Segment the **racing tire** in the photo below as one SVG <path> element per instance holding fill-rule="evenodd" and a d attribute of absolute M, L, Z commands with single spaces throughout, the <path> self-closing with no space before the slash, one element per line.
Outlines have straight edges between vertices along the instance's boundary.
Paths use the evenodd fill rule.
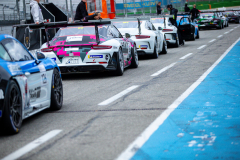
<path fill-rule="evenodd" d="M 131 63 L 131 67 L 134 68 L 138 68 L 139 63 L 138 59 L 138 55 L 135 43 L 134 46 L 131 50 L 132 59 Z"/>
<path fill-rule="evenodd" d="M 191 40 L 194 41 L 195 41 L 195 34 L 193 34 Z"/>
<path fill-rule="evenodd" d="M 4 133 L 9 134 L 15 134 L 19 133 L 22 123 L 22 98 L 20 90 L 17 84 L 14 80 L 10 80 L 9 83 L 7 91 L 5 95 L 6 95 L 4 103 L 4 110 L 1 129 Z"/>
<path fill-rule="evenodd" d="M 118 52 L 117 59 L 117 68 L 114 73 L 116 76 L 122 76 L 124 71 L 124 63 L 123 54 L 121 48 L 120 48 Z"/>
<path fill-rule="evenodd" d="M 176 44 L 175 42 L 174 47 L 179 47 L 179 37 L 176 41 Z"/>
<path fill-rule="evenodd" d="M 152 57 L 153 58 L 155 59 L 158 58 L 158 53 L 156 47 L 157 41 L 155 39 L 154 47 L 154 51 Z"/>
<path fill-rule="evenodd" d="M 167 54 L 167 45 L 165 40 L 164 40 L 161 54 Z"/>
<path fill-rule="evenodd" d="M 196 39 L 199 39 L 200 38 L 199 33 L 199 29 L 197 33 Z"/>
<path fill-rule="evenodd" d="M 51 88 L 51 104 L 50 109 L 53 110 L 60 110 L 62 108 L 63 100 L 63 91 L 62 80 L 59 72 L 58 69 L 55 68 L 53 72 L 53 76 Z"/>

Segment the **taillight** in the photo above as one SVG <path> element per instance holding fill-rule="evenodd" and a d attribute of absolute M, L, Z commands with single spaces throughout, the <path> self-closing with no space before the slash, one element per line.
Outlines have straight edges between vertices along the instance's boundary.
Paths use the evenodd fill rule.
<path fill-rule="evenodd" d="M 53 50 L 53 48 L 51 47 L 47 48 L 44 48 L 40 50 L 43 52 L 52 52 Z"/>
<path fill-rule="evenodd" d="M 93 44 L 92 49 L 98 50 L 103 49 L 111 49 L 112 47 L 113 46 L 100 45 L 94 45 Z"/>
<path fill-rule="evenodd" d="M 173 31 L 173 29 L 163 29 L 162 32 L 166 32 Z"/>
<path fill-rule="evenodd" d="M 135 35 L 136 39 L 143 39 L 150 38 L 150 36 L 144 35 Z"/>

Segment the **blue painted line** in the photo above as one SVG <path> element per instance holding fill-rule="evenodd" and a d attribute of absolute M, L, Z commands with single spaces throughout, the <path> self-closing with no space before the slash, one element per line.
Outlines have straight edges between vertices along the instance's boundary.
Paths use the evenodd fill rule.
<path fill-rule="evenodd" d="M 240 159 L 240 41 L 238 41 L 234 47 L 230 51 L 205 79 L 169 116 L 164 122 L 151 136 L 135 154 L 131 159 L 133 160 L 146 159 Z"/>

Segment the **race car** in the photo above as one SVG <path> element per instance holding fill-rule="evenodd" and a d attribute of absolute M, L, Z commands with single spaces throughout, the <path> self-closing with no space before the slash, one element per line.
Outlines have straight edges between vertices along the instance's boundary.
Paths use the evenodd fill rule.
<path fill-rule="evenodd" d="M 153 22 L 154 27 L 161 31 L 164 35 L 166 38 L 167 44 L 170 44 L 175 46 L 176 47 L 180 46 L 179 45 L 179 40 L 177 32 L 178 31 L 177 27 L 176 27 L 170 22 L 169 17 L 174 17 L 171 15 L 162 15 L 158 17 L 152 17 L 151 20 L 152 24 Z"/>
<path fill-rule="evenodd" d="M 158 58 L 159 53 L 166 54 L 167 54 L 167 44 L 164 37 L 153 25 L 150 21 L 150 20 L 149 16 L 148 18 L 129 18 L 112 20 L 113 23 L 123 35 L 126 34 L 130 36 L 133 41 L 135 41 L 137 47 L 137 51 L 138 55 L 150 55 L 154 58 Z"/>
<path fill-rule="evenodd" d="M 53 60 L 49 58 L 45 58 L 44 54 L 37 52 L 36 55 L 37 59 L 17 40 L 11 36 L 5 34 L 1 34 L 0 37 L 0 127 L 0 131 L 6 132 L 10 134 L 14 134 L 19 132 L 22 124 L 23 120 L 47 108 L 49 108 L 53 110 L 57 110 L 61 109 L 63 101 L 63 89 L 61 75 L 60 71 L 57 65 Z"/>
<path fill-rule="evenodd" d="M 206 28 L 212 28 L 223 29 L 224 27 L 224 21 L 220 18 L 216 12 L 201 12 L 199 17 L 196 20 L 198 21 L 198 25 L 199 29 Z"/>
<path fill-rule="evenodd" d="M 239 13 L 236 11 L 226 11 L 222 13 L 224 14 L 223 15 L 227 17 L 229 19 L 229 23 L 230 22 L 240 23 L 240 13 Z"/>
<path fill-rule="evenodd" d="M 229 25 L 229 18 L 226 16 L 224 16 L 223 12 L 217 12 L 218 16 L 223 20 L 224 27 L 228 27 Z"/>
<path fill-rule="evenodd" d="M 77 72 L 85 72 L 108 71 L 112 71 L 115 75 L 122 76 L 125 68 L 130 66 L 136 68 L 138 67 L 138 56 L 136 47 L 136 43 L 130 38 L 124 38 L 115 26 L 109 21 L 104 22 L 84 22 L 68 24 L 64 23 L 60 23 L 53 25 L 46 24 L 45 27 L 47 30 L 53 28 L 60 28 L 52 40 L 42 45 L 41 50 L 46 56 L 55 60 L 59 67 L 62 73 Z"/>
<path fill-rule="evenodd" d="M 177 16 L 177 22 L 178 28 L 182 34 L 183 38 L 186 40 L 192 40 L 199 39 L 200 36 L 199 35 L 198 25 L 196 20 L 195 20 L 192 22 L 189 16 L 190 15 L 188 15 L 181 14 Z"/>

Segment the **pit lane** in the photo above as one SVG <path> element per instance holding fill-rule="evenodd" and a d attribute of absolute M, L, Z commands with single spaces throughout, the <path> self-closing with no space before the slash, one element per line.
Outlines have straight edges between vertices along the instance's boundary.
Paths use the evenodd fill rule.
<path fill-rule="evenodd" d="M 22 156 L 21 159 L 113 159 L 117 158 L 120 153 L 125 150 L 130 143 L 170 105 L 175 100 L 193 83 L 220 57 L 226 49 L 240 37 L 240 28 L 235 28 L 240 24 L 230 24 L 230 26 L 221 30 L 200 30 L 200 39 L 193 41 L 187 41 L 185 45 L 181 47 L 168 49 L 168 54 L 164 55 L 160 55 L 158 59 L 141 58 L 139 68 L 135 69 L 126 69 L 123 76 L 119 77 L 112 76 L 107 73 L 101 73 L 91 74 L 87 73 L 77 74 L 69 74 L 63 75 L 64 97 L 64 102 L 62 110 L 55 112 L 45 111 L 34 116 L 24 121 L 20 134 L 12 136 L 0 135 L 0 159 L 23 147 L 29 143 L 50 132 L 57 129 L 62 130 L 59 134 Z M 108 99 L 134 85 L 138 85 L 138 87 L 107 105 L 97 105 Z M 174 63 L 176 64 L 155 76 L 151 75 Z M 181 58 L 189 54 L 185 59 Z M 204 45 L 206 46 L 199 48 Z"/>

